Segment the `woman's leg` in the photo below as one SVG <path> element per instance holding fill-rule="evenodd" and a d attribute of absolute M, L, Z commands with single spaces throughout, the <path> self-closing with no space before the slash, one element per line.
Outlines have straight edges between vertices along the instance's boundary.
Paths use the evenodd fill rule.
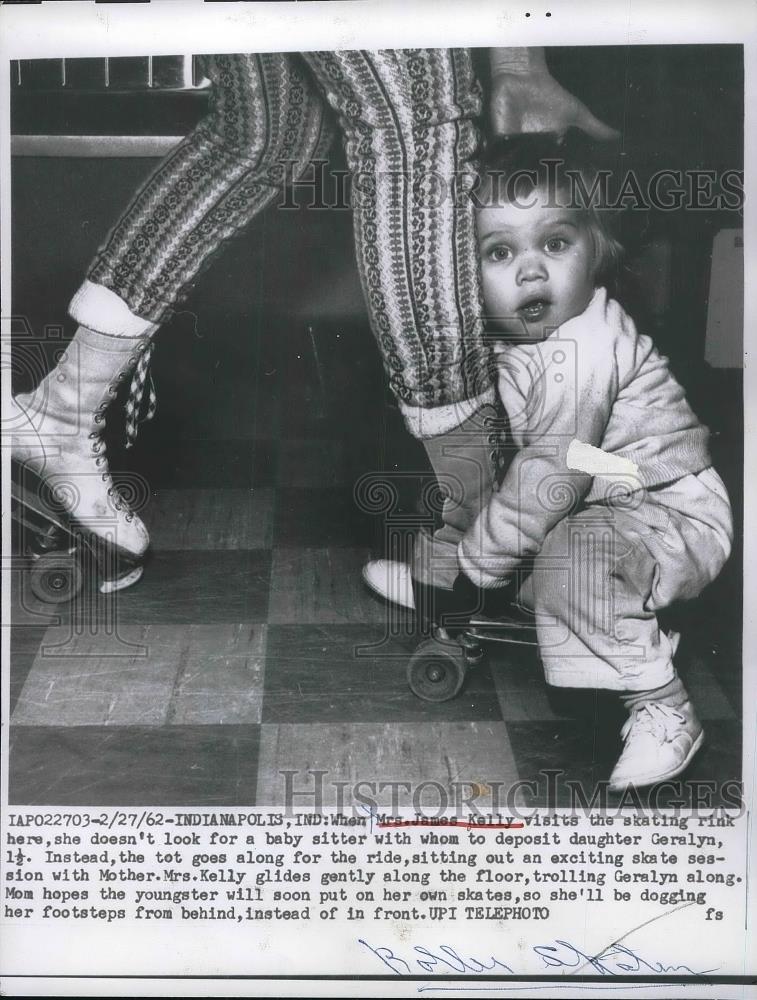
<path fill-rule="evenodd" d="M 80 327 L 61 362 L 32 393 L 16 397 L 12 425 L 13 458 L 47 481 L 64 485 L 57 491 L 69 514 L 83 527 L 116 547 L 125 556 L 140 559 L 149 543 L 146 528 L 118 494 L 111 478 L 102 440 L 103 416 L 120 380 L 143 359 L 151 337 L 214 254 L 282 190 L 288 169 L 295 176 L 328 147 L 332 134 L 320 98 L 309 88 L 307 71 L 299 62 L 280 55 L 207 56 L 206 67 L 213 84 L 210 112 L 154 172 L 127 209 L 100 250 L 69 309 Z"/>
<path fill-rule="evenodd" d="M 354 224 L 357 259 L 374 334 L 381 350 L 389 381 L 411 433 L 423 440 L 434 470 L 451 496 L 443 513 L 443 529 L 416 549 L 424 556 L 413 565 L 416 577 L 448 587 L 456 574 L 456 543 L 487 500 L 493 481 L 494 393 L 484 341 L 473 206 L 465 192 L 474 181 L 481 94 L 467 49 L 313 52 L 303 55 L 342 122 L 353 183 Z"/>
<path fill-rule="evenodd" d="M 131 202 L 90 267 L 85 284 L 72 301 L 72 316 L 84 325 L 109 332 L 110 314 L 99 312 L 99 303 L 109 301 L 101 290 L 106 288 L 126 304 L 138 327 L 161 324 L 226 241 L 248 224 L 285 186 L 287 169 L 296 176 L 329 147 L 334 134 L 319 97 L 312 92 L 306 71 L 299 61 L 280 54 L 207 56 L 203 61 L 212 84 L 210 112 L 162 163 Z"/>

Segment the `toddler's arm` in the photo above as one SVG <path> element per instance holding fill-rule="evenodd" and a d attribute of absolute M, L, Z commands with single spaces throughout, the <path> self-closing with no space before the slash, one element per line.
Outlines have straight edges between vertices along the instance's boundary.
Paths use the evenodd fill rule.
<path fill-rule="evenodd" d="M 615 301 L 608 301 L 604 289 L 598 290 L 584 314 L 562 325 L 559 332 L 543 342 L 507 347 L 500 357 L 500 392 L 511 423 L 513 437 L 519 448 L 499 489 L 461 541 L 458 552 L 461 568 L 474 582 L 483 587 L 507 585 L 516 567 L 539 552 L 548 531 L 572 510 L 590 488 L 593 476 L 569 466 L 569 448 L 574 441 L 599 447 L 619 388 L 619 370 L 632 370 L 638 363 L 635 355 L 639 342 L 632 325 Z"/>

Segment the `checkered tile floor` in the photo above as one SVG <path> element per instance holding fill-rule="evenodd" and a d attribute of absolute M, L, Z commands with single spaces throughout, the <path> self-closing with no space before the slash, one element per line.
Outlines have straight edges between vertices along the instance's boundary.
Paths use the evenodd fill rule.
<path fill-rule="evenodd" d="M 240 381 L 208 393 L 201 412 L 168 415 L 146 431 L 131 463 L 150 483 L 151 500 L 144 514 L 152 536 L 153 555 L 140 584 L 111 598 L 88 596 L 72 605 L 43 605 L 32 596 L 24 572 L 16 573 L 12 630 L 10 800 L 13 804 L 239 806 L 284 804 L 287 779 L 299 790 L 315 789 L 311 771 L 322 772 L 323 804 L 335 804 L 344 782 L 479 783 L 536 780 L 540 769 L 559 769 L 587 786 L 607 777 L 619 749 L 620 714 L 613 700 L 590 693 L 547 690 L 535 656 L 516 647 L 502 647 L 474 672 L 459 697 L 440 706 L 419 701 L 408 689 L 404 670 L 415 641 L 401 614 L 387 631 L 387 609 L 363 588 L 359 570 L 365 559 L 383 547 L 383 516 L 361 511 L 352 496 L 356 479 L 368 470 L 393 469 L 395 464 L 380 395 L 367 391 L 353 370 L 333 375 L 353 392 L 334 408 L 314 388 L 313 372 L 297 369 L 292 354 L 266 383 L 271 364 L 255 366 L 248 392 Z M 690 615 L 679 666 L 707 728 L 708 741 L 686 778 L 714 781 L 740 777 L 740 660 L 738 636 L 738 565 Z M 544 780 L 527 802 L 544 805 Z M 196 343 L 188 363 L 204 364 Z M 226 415 L 206 425 L 209 413 Z"/>

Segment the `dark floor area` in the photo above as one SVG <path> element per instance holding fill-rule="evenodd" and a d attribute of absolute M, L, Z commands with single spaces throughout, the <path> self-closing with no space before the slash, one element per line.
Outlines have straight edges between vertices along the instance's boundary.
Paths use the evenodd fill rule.
<path fill-rule="evenodd" d="M 287 780 L 304 793 L 299 804 L 313 803 L 314 771 L 323 771 L 323 804 L 338 803 L 340 783 L 391 783 L 377 799 L 390 806 L 392 782 L 426 783 L 415 803 L 438 804 L 441 789 L 478 785 L 480 806 L 488 806 L 491 782 L 536 781 L 536 790 L 520 796 L 525 805 L 569 804 L 568 779 L 579 781 L 590 799 L 595 782 L 607 778 L 619 750 L 620 713 L 612 700 L 586 692 L 549 691 L 534 653 L 504 645 L 476 670 L 457 699 L 437 706 L 416 699 L 406 685 L 406 664 L 415 642 L 409 620 L 388 610 L 363 587 L 359 570 L 367 556 L 385 551 L 390 533 L 410 530 L 413 497 L 427 470 L 417 445 L 403 433 L 397 413 L 386 401 L 376 352 L 367 330 L 326 323 L 314 330 L 280 323 L 245 339 L 211 315 L 202 337 L 190 336 L 186 322 L 177 319 L 159 341 L 154 371 L 160 401 L 167 401 L 130 456 L 113 446 L 113 466 L 147 481 L 149 500 L 143 512 L 154 548 L 142 582 L 110 598 L 88 594 L 72 605 L 43 605 L 30 593 L 22 559 L 15 574 L 9 800 L 15 805 L 283 805 Z M 708 742 L 686 775 L 687 781 L 720 782 L 741 777 L 740 562 L 736 554 L 720 579 L 695 603 L 678 611 L 684 636 L 678 665 L 706 726 Z M 725 422 L 714 438 L 718 467 L 731 489 L 740 522 L 741 456 L 733 430 Z M 397 486 L 393 507 L 368 509 L 356 484 L 369 472 Z M 564 771 L 553 799 L 540 772 Z M 657 801 L 673 803 L 674 791 Z"/>

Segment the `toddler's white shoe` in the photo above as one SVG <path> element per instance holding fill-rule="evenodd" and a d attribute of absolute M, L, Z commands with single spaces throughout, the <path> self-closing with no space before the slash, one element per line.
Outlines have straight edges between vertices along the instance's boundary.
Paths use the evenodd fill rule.
<path fill-rule="evenodd" d="M 610 791 L 622 791 L 626 788 L 648 786 L 675 777 L 686 768 L 704 741 L 704 731 L 689 700 L 676 707 L 660 702 L 648 701 L 634 707 L 621 732 L 625 747 L 611 775 L 609 785 Z"/>
<path fill-rule="evenodd" d="M 408 564 L 396 561 L 380 559 L 368 561 L 363 567 L 362 574 L 367 586 L 382 597 L 389 601 L 400 605 L 411 610 L 415 608 L 411 573 Z"/>

